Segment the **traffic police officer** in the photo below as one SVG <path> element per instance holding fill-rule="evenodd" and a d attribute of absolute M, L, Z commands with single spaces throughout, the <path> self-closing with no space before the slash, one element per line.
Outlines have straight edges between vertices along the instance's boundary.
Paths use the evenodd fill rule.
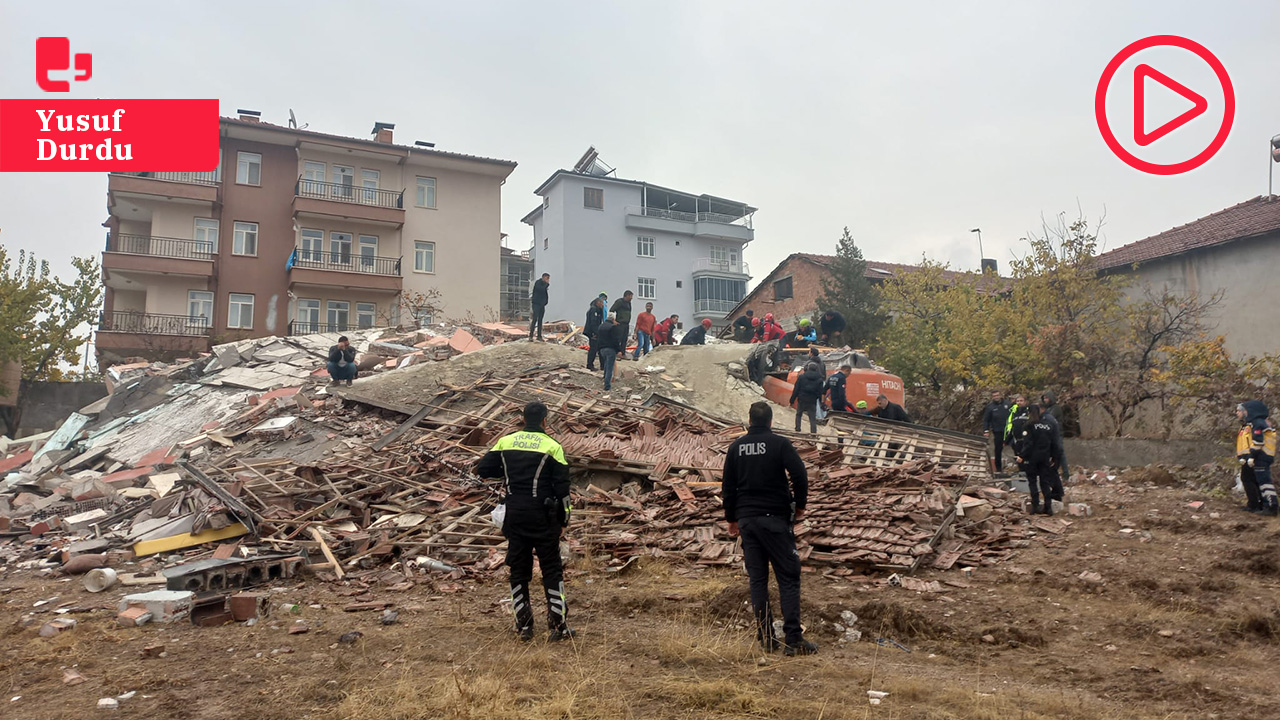
<path fill-rule="evenodd" d="M 750 408 L 748 433 L 731 444 L 727 449 L 722 480 L 723 504 L 731 538 L 741 536 L 757 630 L 757 638 L 767 651 L 776 650 L 779 644 L 774 632 L 768 589 L 769 565 L 773 567 L 778 586 L 784 623 L 784 653 L 789 656 L 817 653 L 818 646 L 803 637 L 800 619 L 800 560 L 797 553 L 793 525 L 804 517 L 808 488 L 806 468 L 790 440 L 771 432 L 772 410 L 768 402 L 756 402 Z"/>
<path fill-rule="evenodd" d="M 548 607 L 549 640 L 554 642 L 573 637 L 575 633 L 567 626 L 567 610 L 559 543 L 571 511 L 569 469 L 561 445 L 545 433 L 544 422 L 549 411 L 542 402 L 532 401 L 523 410 L 524 430 L 501 437 L 491 450 L 482 457 L 476 467 L 476 473 L 483 478 L 505 478 L 505 516 L 502 522 L 502 531 L 508 542 L 506 563 L 510 569 L 510 584 L 516 630 L 521 640 L 528 641 L 533 637 L 534 620 L 529 591 L 535 551 L 539 561 Z"/>

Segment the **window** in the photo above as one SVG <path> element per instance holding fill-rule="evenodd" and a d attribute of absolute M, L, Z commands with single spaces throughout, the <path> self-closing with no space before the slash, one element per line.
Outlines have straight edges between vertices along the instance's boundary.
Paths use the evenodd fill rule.
<path fill-rule="evenodd" d="M 603 210 L 604 206 L 603 189 L 586 187 L 584 190 L 584 207 L 590 209 L 596 209 Z"/>
<path fill-rule="evenodd" d="M 324 231 L 316 229 L 307 229 L 305 228 L 301 230 L 301 250 L 299 255 L 299 259 L 305 261 L 322 262 L 324 258 L 324 251 L 323 247 L 324 237 Z"/>
<path fill-rule="evenodd" d="M 330 253 L 329 262 L 342 265 L 350 264 L 351 258 L 352 234 L 344 232 L 330 231 Z"/>
<path fill-rule="evenodd" d="M 676 288 L 678 289 L 682 288 L 682 281 L 680 280 L 676 280 L 675 283 Z"/>
<path fill-rule="evenodd" d="M 322 162 L 310 161 L 304 162 L 303 183 L 303 194 L 308 195 L 322 195 L 325 187 L 326 164 Z"/>
<path fill-rule="evenodd" d="M 357 328 L 364 329 L 372 328 L 375 324 L 376 312 L 376 303 L 357 303 Z"/>
<path fill-rule="evenodd" d="M 189 322 L 194 326 L 207 327 L 212 325 L 214 294 L 210 292 L 193 290 L 188 293 L 189 311 L 188 309 Z"/>
<path fill-rule="evenodd" d="M 546 250 L 549 248 L 549 238 L 544 238 L 543 249 Z"/>
<path fill-rule="evenodd" d="M 361 235 L 359 238 L 359 247 L 360 267 L 362 271 L 369 272 L 374 272 L 376 267 L 376 263 L 378 240 L 376 236 Z"/>
<path fill-rule="evenodd" d="M 237 170 L 236 183 L 241 184 L 259 186 L 261 183 L 261 155 L 256 153 L 239 152 L 237 160 Z"/>
<path fill-rule="evenodd" d="M 380 172 L 376 170 L 361 169 L 362 202 L 366 204 L 377 205 L 378 197 L 377 189 L 379 188 Z"/>
<path fill-rule="evenodd" d="M 416 272 L 435 273 L 434 260 L 435 243 L 427 241 L 415 241 L 414 246 L 414 269 Z"/>
<path fill-rule="evenodd" d="M 413 309 L 412 314 L 419 327 L 424 327 L 433 323 L 433 315 L 429 310 L 423 309 Z"/>
<path fill-rule="evenodd" d="M 431 208 L 436 208 L 436 179 L 428 177 L 417 177 L 417 195 L 416 204 L 418 207 Z"/>
<path fill-rule="evenodd" d="M 333 191 L 334 196 L 340 198 L 349 198 L 353 197 L 354 178 L 354 169 L 350 167 L 334 165 L 332 168 L 332 183 L 334 184 Z"/>
<path fill-rule="evenodd" d="M 650 278 L 642 278 L 637 278 L 637 293 L 639 298 L 643 300 L 652 300 L 656 298 L 656 279 Z"/>
<path fill-rule="evenodd" d="M 321 304 L 319 299 L 298 299 L 296 310 L 296 322 L 293 330 L 295 334 L 311 334 L 320 332 L 321 316 Z"/>
<path fill-rule="evenodd" d="M 216 254 L 219 226 L 219 221 L 215 219 L 194 218 L 194 227 L 195 252 L 201 254 Z"/>
<path fill-rule="evenodd" d="M 637 255 L 641 257 L 647 257 L 652 258 L 656 256 L 656 245 L 654 237 L 641 236 L 637 236 Z"/>
<path fill-rule="evenodd" d="M 254 303 L 254 295 L 231 293 L 229 297 L 229 308 L 227 324 L 228 328 L 239 329 L 252 329 L 253 325 Z"/>
<path fill-rule="evenodd" d="M 247 222 L 234 222 L 233 255 L 257 256 L 258 224 Z"/>
<path fill-rule="evenodd" d="M 327 301 L 327 323 L 331 332 L 338 332 L 345 331 L 348 327 L 350 303 L 344 301 Z"/>
<path fill-rule="evenodd" d="M 694 304 L 695 312 L 723 314 L 729 312 L 745 297 L 747 281 L 713 277 L 702 277 L 694 279 Z"/>
<path fill-rule="evenodd" d="M 792 277 L 787 277 L 774 282 L 774 300 L 777 301 L 793 298 Z"/>

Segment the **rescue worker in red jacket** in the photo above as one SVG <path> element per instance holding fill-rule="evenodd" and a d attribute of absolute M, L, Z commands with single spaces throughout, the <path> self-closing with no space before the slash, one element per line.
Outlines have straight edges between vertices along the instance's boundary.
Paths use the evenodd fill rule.
<path fill-rule="evenodd" d="M 784 337 L 786 333 L 782 326 L 774 321 L 774 317 L 772 313 L 767 313 L 762 324 L 763 329 L 761 342 L 768 342 L 780 339 Z"/>

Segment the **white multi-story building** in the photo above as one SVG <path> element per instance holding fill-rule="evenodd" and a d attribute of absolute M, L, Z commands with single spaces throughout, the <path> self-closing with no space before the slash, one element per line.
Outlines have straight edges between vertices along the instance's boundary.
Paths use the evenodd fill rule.
<path fill-rule="evenodd" d="M 756 209 L 740 202 L 704 194 L 687 193 L 639 181 L 621 179 L 599 161 L 593 149 L 571 170 L 558 170 L 535 191 L 543 202 L 521 220 L 533 227 L 534 278 L 550 272 L 552 278 L 546 320 L 567 319 L 581 325 L 592 298 L 605 291 L 612 302 L 627 290 L 634 291 L 633 317 L 651 300 L 660 319 L 676 312 L 686 328 L 709 317 L 717 327 L 724 325 L 725 317 L 745 295 L 749 272 L 743 257 L 745 247 L 754 237 L 751 221 Z"/>

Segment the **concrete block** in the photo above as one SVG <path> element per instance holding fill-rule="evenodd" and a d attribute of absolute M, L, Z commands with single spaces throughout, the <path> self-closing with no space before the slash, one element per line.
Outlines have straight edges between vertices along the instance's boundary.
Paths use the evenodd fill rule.
<path fill-rule="evenodd" d="M 194 599 L 194 593 L 187 591 L 156 590 L 150 592 L 128 595 L 123 598 L 120 605 L 121 612 L 134 607 L 143 607 L 146 612 L 150 613 L 156 622 L 168 623 L 185 618 L 190 614 Z"/>
<path fill-rule="evenodd" d="M 63 617 L 44 623 L 38 632 L 41 637 L 52 637 L 66 630 L 74 628 L 77 623 L 76 619 Z"/>
<path fill-rule="evenodd" d="M 269 599 L 267 595 L 260 593 L 237 593 L 230 598 L 230 611 L 235 621 L 243 622 L 253 618 L 266 617 L 269 606 Z"/>
<path fill-rule="evenodd" d="M 62 529 L 67 532 L 74 532 L 89 527 L 93 524 L 111 516 L 106 509 L 98 508 L 62 518 L 60 524 Z"/>
<path fill-rule="evenodd" d="M 1071 503 L 1067 505 L 1067 511 L 1069 515 L 1077 517 L 1089 517 L 1093 515 L 1092 507 L 1084 503 Z"/>

